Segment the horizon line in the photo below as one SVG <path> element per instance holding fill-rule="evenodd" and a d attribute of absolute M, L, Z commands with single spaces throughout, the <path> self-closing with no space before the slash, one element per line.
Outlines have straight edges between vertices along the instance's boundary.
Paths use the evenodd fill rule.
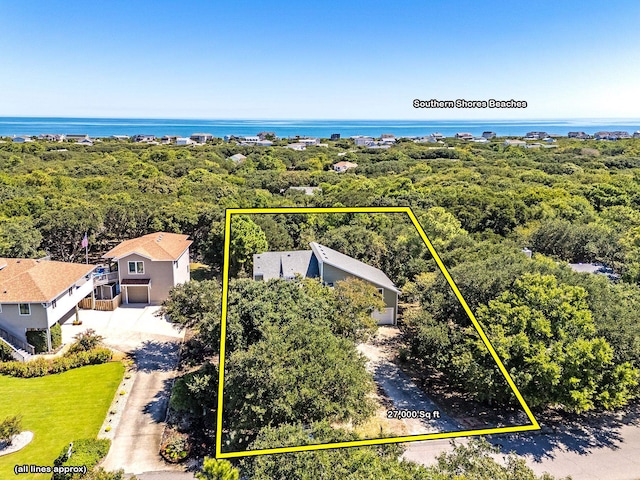
<path fill-rule="evenodd" d="M 322 117 L 290 118 L 232 117 L 220 117 L 216 118 L 210 117 L 164 117 L 152 116 L 148 117 L 126 116 L 88 116 L 46 115 L 42 116 L 36 115 L 7 115 L 1 114 L 0 119 L 16 118 L 21 119 L 98 119 L 107 120 L 111 119 L 134 120 L 171 120 L 194 121 L 255 121 L 270 122 L 287 121 L 291 122 L 298 121 L 304 122 L 311 121 L 369 121 L 378 122 L 389 121 L 412 122 L 506 122 L 565 121 L 640 121 L 640 117 L 540 117 L 518 118 L 475 118 L 471 119 L 459 118 L 434 118 L 426 119 L 404 118 L 331 118 Z"/>

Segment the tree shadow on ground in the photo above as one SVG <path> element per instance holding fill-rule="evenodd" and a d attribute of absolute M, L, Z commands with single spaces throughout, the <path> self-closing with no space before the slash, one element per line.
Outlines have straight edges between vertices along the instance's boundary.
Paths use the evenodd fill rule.
<path fill-rule="evenodd" d="M 175 341 L 146 340 L 138 347 L 133 350 L 129 353 L 134 360 L 134 364 L 133 369 L 139 372 L 143 372 L 147 373 L 155 371 L 165 372 L 173 370 L 177 366 L 178 358 L 179 342 Z"/>
<path fill-rule="evenodd" d="M 585 415 L 555 414 L 548 412 L 535 416 L 541 425 L 541 431 L 495 436 L 488 438 L 491 443 L 500 447 L 503 453 L 514 452 L 519 455 L 529 455 L 537 462 L 547 459 L 553 459 L 558 452 L 570 452 L 582 455 L 587 455 L 597 449 L 606 448 L 614 450 L 619 449 L 619 444 L 625 442 L 620 430 L 626 426 L 640 426 L 640 404 L 636 403 L 623 410 L 616 412 L 601 412 Z"/>
<path fill-rule="evenodd" d="M 166 419 L 168 407 L 173 385 L 173 379 L 170 378 L 163 381 L 163 388 L 156 393 L 151 401 L 144 406 L 143 413 L 150 415 L 154 422 L 161 423 L 165 421 Z"/>

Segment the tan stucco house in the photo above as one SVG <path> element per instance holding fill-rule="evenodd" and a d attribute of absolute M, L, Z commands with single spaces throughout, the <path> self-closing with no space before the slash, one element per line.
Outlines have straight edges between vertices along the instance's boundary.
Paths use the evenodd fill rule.
<path fill-rule="evenodd" d="M 329 286 L 333 286 L 335 282 L 355 277 L 361 279 L 374 285 L 382 296 L 386 306 L 384 311 L 375 311 L 372 316 L 376 319 L 379 325 L 395 325 L 397 321 L 397 314 L 398 296 L 401 292 L 387 276 L 384 272 L 342 253 L 315 242 L 310 242 L 311 250 L 280 252 L 269 252 L 253 255 L 253 279 L 258 281 L 276 278 L 293 279 L 297 275 L 307 278 L 319 278 L 322 283 Z"/>
<path fill-rule="evenodd" d="M 0 337 L 15 349 L 30 354 L 35 353 L 32 346 L 27 343 L 26 331 L 33 330 L 47 331 L 49 351 L 51 347 L 50 328 L 56 323 L 62 323 L 74 314 L 78 303 L 93 290 L 92 273 L 95 265 L 71 263 L 39 259 L 0 258 Z"/>
<path fill-rule="evenodd" d="M 163 232 L 159 232 L 124 241 L 103 255 L 103 257 L 117 264 L 119 290 L 124 304 L 138 303 L 147 304 L 158 304 L 166 299 L 171 287 L 190 281 L 189 258 L 189 248 L 192 243 L 187 235 Z"/>

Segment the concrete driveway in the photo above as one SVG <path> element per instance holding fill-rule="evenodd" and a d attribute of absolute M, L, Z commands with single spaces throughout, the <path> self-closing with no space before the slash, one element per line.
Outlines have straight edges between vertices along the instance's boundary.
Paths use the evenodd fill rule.
<path fill-rule="evenodd" d="M 109 453 L 103 463 L 103 467 L 108 470 L 124 469 L 127 474 L 141 474 L 147 472 L 174 472 L 181 478 L 189 478 L 182 467 L 166 464 L 158 454 L 176 366 L 179 358 L 179 348 L 184 336 L 184 330 L 177 329 L 163 318 L 154 315 L 160 308 L 156 306 L 130 306 L 123 306 L 112 312 L 81 310 L 80 315 L 83 325 L 77 326 L 68 323 L 62 326 L 63 343 L 72 342 L 74 335 L 91 327 L 104 338 L 107 346 L 132 355 L 135 361 L 134 381 L 126 396 L 126 403 L 117 423 L 112 425 L 113 440 Z"/>

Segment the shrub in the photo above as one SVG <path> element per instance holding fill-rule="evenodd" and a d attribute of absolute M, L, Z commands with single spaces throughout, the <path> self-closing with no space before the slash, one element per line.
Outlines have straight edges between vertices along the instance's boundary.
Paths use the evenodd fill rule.
<path fill-rule="evenodd" d="M 7 417 L 2 421 L 0 423 L 0 443 L 6 442 L 10 442 L 13 436 L 19 434 L 22 430 L 22 417 L 18 415 L 11 417 L 12 416 Z"/>
<path fill-rule="evenodd" d="M 70 347 L 69 352 L 72 353 L 92 350 L 100 346 L 104 338 L 96 333 L 94 329 L 87 329 L 86 331 L 79 333 L 75 336 L 76 342 Z"/>
<path fill-rule="evenodd" d="M 58 457 L 54 461 L 54 466 L 86 466 L 89 472 L 105 457 L 109 450 L 111 441 L 107 439 L 81 439 L 73 441 L 71 456 L 67 457 L 69 446 L 65 446 Z M 51 480 L 69 480 L 74 476 L 70 473 L 55 473 Z"/>
<path fill-rule="evenodd" d="M 23 378 L 27 378 L 43 376 L 49 374 L 61 373 L 68 370 L 88 365 L 102 364 L 108 362 L 112 359 L 112 353 L 109 349 L 103 348 L 95 348 L 94 350 L 88 351 L 80 351 L 50 360 L 39 358 L 25 363 L 14 361 L 0 363 L 0 374 Z"/>
<path fill-rule="evenodd" d="M 190 451 L 190 444 L 186 435 L 177 433 L 173 433 L 163 445 L 160 452 L 162 457 L 170 463 L 178 463 L 186 459 Z"/>
<path fill-rule="evenodd" d="M 26 377 L 29 378 L 36 377 L 40 377 L 48 374 L 50 362 L 43 358 L 39 358 L 25 363 L 26 369 Z"/>
<path fill-rule="evenodd" d="M 56 323 L 50 328 L 51 344 L 51 348 L 54 350 L 58 349 L 62 344 L 62 332 L 60 324 Z"/>
<path fill-rule="evenodd" d="M 0 341 L 0 362 L 12 361 L 13 359 L 12 352 L 14 351 L 7 344 L 2 341 Z"/>
<path fill-rule="evenodd" d="M 45 331 L 38 331 L 32 330 L 26 332 L 27 342 L 33 346 L 34 346 L 36 353 L 44 353 L 48 351 L 47 332 Z"/>

